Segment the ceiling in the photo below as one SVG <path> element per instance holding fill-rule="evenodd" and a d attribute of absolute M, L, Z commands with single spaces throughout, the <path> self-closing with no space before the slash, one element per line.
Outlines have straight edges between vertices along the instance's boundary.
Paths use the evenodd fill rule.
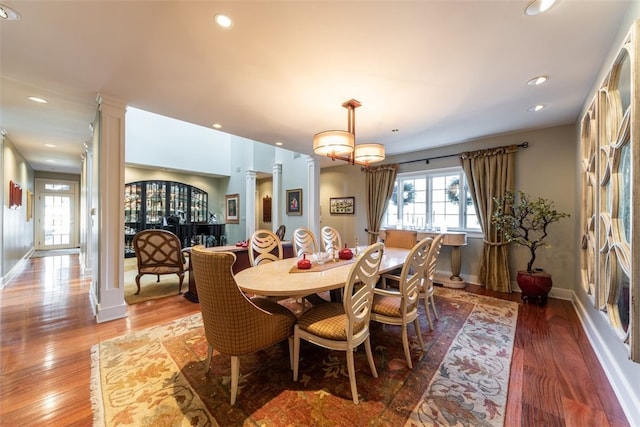
<path fill-rule="evenodd" d="M 630 1 L 562 0 L 543 15 L 526 16 L 523 11 L 529 0 L 491 1 L 230 1 L 0 1 L 20 13 L 21 20 L 0 22 L 0 126 L 35 170 L 79 173 L 84 143 L 91 139 L 89 123 L 95 118 L 97 94 L 115 98 L 138 108 L 207 127 L 220 122 L 222 131 L 269 144 L 282 141 L 284 148 L 311 155 L 312 134 L 329 129 L 347 129 L 347 111 L 340 105 L 353 97 L 363 104 L 356 111 L 356 141 L 385 143 L 388 155 L 441 146 L 496 134 L 574 123 L 598 75 Z M 213 17 L 220 12 L 232 17 L 234 26 L 225 30 L 214 24 Z M 527 79 L 543 74 L 550 76 L 546 84 L 536 87 L 526 86 Z M 28 101 L 28 96 L 45 97 L 47 105 Z M 534 114 L 527 109 L 541 103 L 547 107 Z"/>

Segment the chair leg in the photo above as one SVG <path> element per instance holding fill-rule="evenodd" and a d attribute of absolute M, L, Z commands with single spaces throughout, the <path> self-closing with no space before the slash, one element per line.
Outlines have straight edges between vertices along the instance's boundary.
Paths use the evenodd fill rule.
<path fill-rule="evenodd" d="M 402 325 L 402 339 L 405 356 L 407 363 L 408 367 L 411 369 L 413 368 L 409 346 L 408 337 L 407 327 L 406 323 Z"/>
<path fill-rule="evenodd" d="M 182 292 L 181 293 L 181 288 L 183 283 L 184 277 L 184 272 L 183 274 L 175 273 L 178 275 L 179 279 L 179 290 L 178 294 L 180 295 Z"/>
<path fill-rule="evenodd" d="M 352 395 L 354 404 L 358 404 L 359 402 L 355 374 L 354 358 L 353 349 L 347 349 L 346 353 L 348 373 L 349 377 Z"/>
<path fill-rule="evenodd" d="M 365 350 L 370 367 L 372 375 L 374 378 L 378 378 L 378 375 L 374 361 L 369 337 L 364 342 L 365 346 Z"/>
<path fill-rule="evenodd" d="M 157 283 L 161 282 L 160 281 L 160 275 L 157 275 Z"/>
<path fill-rule="evenodd" d="M 432 293 L 429 297 L 430 302 L 434 313 L 435 319 L 438 320 L 439 318 L 437 311 L 433 294 Z"/>
<path fill-rule="evenodd" d="M 431 318 L 430 310 L 429 305 L 429 301 L 428 296 L 425 295 L 424 300 L 425 313 L 429 324 L 430 330 L 433 330 L 433 322 Z"/>
<path fill-rule="evenodd" d="M 300 346 L 300 338 L 297 332 L 297 326 L 294 327 L 293 350 L 293 380 L 296 381 L 298 380 L 299 356 Z"/>
<path fill-rule="evenodd" d="M 422 338 L 421 333 L 419 318 L 417 316 L 416 319 L 414 321 L 414 325 L 418 339 L 422 351 L 425 351 L 425 346 Z"/>
<path fill-rule="evenodd" d="M 137 275 L 135 279 L 137 287 L 137 292 L 136 290 L 135 295 L 138 295 L 140 292 L 140 279 L 141 275 Z"/>
<path fill-rule="evenodd" d="M 210 370 L 210 366 L 212 358 L 213 352 L 213 347 L 210 343 L 208 346 L 206 365 L 206 372 L 208 373 Z"/>
<path fill-rule="evenodd" d="M 231 356 L 231 393 L 230 404 L 233 405 L 235 404 L 237 395 L 239 378 L 239 356 Z"/>

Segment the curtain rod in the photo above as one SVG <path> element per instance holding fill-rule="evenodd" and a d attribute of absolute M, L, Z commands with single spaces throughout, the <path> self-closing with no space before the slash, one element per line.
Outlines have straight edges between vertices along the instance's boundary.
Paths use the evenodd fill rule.
<path fill-rule="evenodd" d="M 418 162 L 422 162 L 423 161 L 427 163 L 425 164 L 429 164 L 430 160 L 432 160 L 452 157 L 456 157 L 460 155 L 460 153 L 456 154 L 452 154 L 433 157 L 420 159 L 398 162 L 398 164 L 405 164 Z M 529 145 L 528 142 L 524 142 L 520 144 L 517 144 L 517 147 L 524 148 L 528 148 Z M 501 148 L 499 147 L 495 147 L 494 148 L 490 148 L 488 149 Z"/>

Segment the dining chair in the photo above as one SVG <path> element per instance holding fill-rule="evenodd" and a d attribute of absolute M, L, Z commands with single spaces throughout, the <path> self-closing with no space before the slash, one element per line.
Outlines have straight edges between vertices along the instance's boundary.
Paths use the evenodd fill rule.
<path fill-rule="evenodd" d="M 318 247 L 316 239 L 312 231 L 307 228 L 302 227 L 294 230 L 293 235 L 293 242 L 294 252 L 297 258 L 305 254 L 310 256 L 314 253 L 318 252 Z"/>
<path fill-rule="evenodd" d="M 342 241 L 340 235 L 336 229 L 330 226 L 326 226 L 321 229 L 321 234 L 324 250 L 325 252 L 332 251 L 339 251 L 342 247 Z"/>
<path fill-rule="evenodd" d="M 385 237 L 384 241 L 385 247 L 394 247 L 408 249 L 412 249 L 416 245 L 417 241 L 417 230 L 390 229 L 384 229 Z"/>
<path fill-rule="evenodd" d="M 379 277 L 378 271 L 384 250 L 383 243 L 376 243 L 367 247 L 352 265 L 349 271 L 345 284 L 343 302 L 339 303 L 335 302 L 320 304 L 311 308 L 302 314 L 294 327 L 293 362 L 293 379 L 297 382 L 298 374 L 301 339 L 325 348 L 346 352 L 347 366 L 354 405 L 359 403 L 355 374 L 354 355 L 355 348 L 364 343 L 367 358 L 373 377 L 379 377 L 374 363 L 369 335 L 369 323 L 373 298 L 373 289 Z"/>
<path fill-rule="evenodd" d="M 433 322 L 430 313 L 430 306 L 433 311 L 435 319 L 439 319 L 435 304 L 433 282 L 436 269 L 437 259 L 440 253 L 445 234 L 438 234 L 433 240 L 429 251 L 429 255 L 424 279 L 422 283 L 421 295 L 424 299 L 425 311 L 430 328 L 430 330 L 433 330 Z"/>
<path fill-rule="evenodd" d="M 286 227 L 285 225 L 281 225 L 276 229 L 275 233 L 277 237 L 278 237 L 280 241 L 284 241 L 285 236 L 286 232 Z"/>
<path fill-rule="evenodd" d="M 270 262 L 283 259 L 283 248 L 280 240 L 274 232 L 265 229 L 261 229 L 254 232 L 251 236 L 248 249 L 250 265 L 253 266 L 257 266 L 264 262 Z"/>
<path fill-rule="evenodd" d="M 408 367 L 413 368 L 409 346 L 408 331 L 408 324 L 413 323 L 420 347 L 424 352 L 425 348 L 421 334 L 418 314 L 421 289 L 425 276 L 432 238 L 428 237 L 415 244 L 407 256 L 399 276 L 388 274 L 383 274 L 398 281 L 398 289 L 387 289 L 375 288 L 372 307 L 371 320 L 387 325 L 401 326 L 401 331 L 403 346 Z"/>
<path fill-rule="evenodd" d="M 137 261 L 137 266 L 138 272 L 135 278 L 137 289 L 135 295 L 139 294 L 141 289 L 140 284 L 140 280 L 143 275 L 149 274 L 157 276 L 157 282 L 161 281 L 159 275 L 176 274 L 179 279 L 179 289 L 178 294 L 181 294 L 181 288 L 187 268 L 185 265 L 186 261 L 182 248 L 180 240 L 175 234 L 167 230 L 159 229 L 148 229 L 136 233 L 132 242 Z"/>
<path fill-rule="evenodd" d="M 201 246 L 197 246 L 192 249 L 191 256 L 206 339 L 208 343 L 206 367 L 209 372 L 214 351 L 231 356 L 231 380 L 230 401 L 231 405 L 235 404 L 238 388 L 240 356 L 257 352 L 287 339 L 289 344 L 289 361 L 292 362 L 293 328 L 296 321 L 295 315 L 282 305 L 263 297 L 254 297 L 250 299 L 237 287 L 232 271 L 232 266 L 237 258 L 233 252 L 221 252 L 207 251 Z"/>

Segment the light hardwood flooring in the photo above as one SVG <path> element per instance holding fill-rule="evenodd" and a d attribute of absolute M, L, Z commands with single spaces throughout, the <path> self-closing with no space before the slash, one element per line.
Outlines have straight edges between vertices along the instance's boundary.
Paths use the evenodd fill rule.
<path fill-rule="evenodd" d="M 162 323 L 200 310 L 198 306 L 179 295 L 129 306 L 127 318 L 99 324 L 95 322 L 89 302 L 89 280 L 80 276 L 78 254 L 31 259 L 23 272 L 0 291 L 0 426 L 90 426 L 92 422 L 89 384 L 91 360 L 90 347 L 103 340 Z M 571 303 L 551 298 L 545 307 L 521 304 L 519 314 L 509 388 L 506 426 L 625 426 L 629 425 L 610 385 L 584 333 Z M 468 291 L 519 302 L 519 294 L 500 294 L 470 285 Z"/>

